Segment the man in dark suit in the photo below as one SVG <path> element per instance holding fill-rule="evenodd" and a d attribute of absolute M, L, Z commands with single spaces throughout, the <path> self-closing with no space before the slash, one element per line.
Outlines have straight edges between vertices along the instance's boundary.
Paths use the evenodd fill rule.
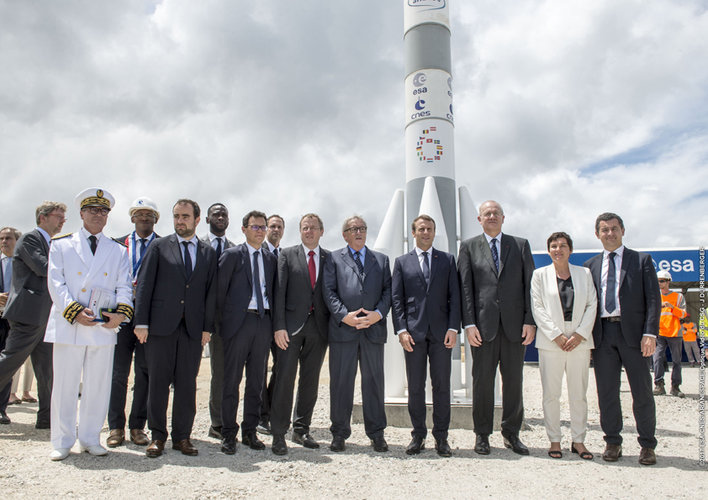
<path fill-rule="evenodd" d="M 652 465 L 656 463 L 655 449 L 657 442 L 655 436 L 656 418 L 651 376 L 646 358 L 653 355 L 659 330 L 661 300 L 656 272 L 650 255 L 636 252 L 623 246 L 622 240 L 625 230 L 622 219 L 614 213 L 603 213 L 596 219 L 595 232 L 605 251 L 585 262 L 585 266 L 590 269 L 597 292 L 599 304 L 595 326 L 593 330 L 594 346 L 593 357 L 601 425 L 606 443 L 603 460 L 613 462 L 622 457 L 622 419 L 620 397 L 620 382 L 621 372 L 624 367 L 633 397 L 633 410 L 641 449 L 638 462 L 643 465 Z"/>
<path fill-rule="evenodd" d="M 325 302 L 331 313 L 329 325 L 330 351 L 329 355 L 331 407 L 330 411 L 332 424 L 330 428 L 333 438 L 330 449 L 336 452 L 345 451 L 345 441 L 351 434 L 351 416 L 358 359 L 361 372 L 362 400 L 366 434 L 372 441 L 373 449 L 378 452 L 388 452 L 388 446 L 384 437 L 384 430 L 387 424 L 384 403 L 384 345 L 387 335 L 386 318 L 391 304 L 391 277 L 388 257 L 365 246 L 367 227 L 362 217 L 354 216 L 345 220 L 341 233 L 348 245 L 332 253 L 324 266 L 323 289 Z"/>
<path fill-rule="evenodd" d="M 480 206 L 478 218 L 484 233 L 465 241 L 460 246 L 458 267 L 461 289 L 462 321 L 472 353 L 473 405 L 473 417 L 476 436 L 475 452 L 485 455 L 490 454 L 489 437 L 493 430 L 494 388 L 497 366 L 501 373 L 503 388 L 502 433 L 506 447 L 521 455 L 529 455 L 529 450 L 518 438 L 523 419 L 523 365 L 526 346 L 534 340 L 535 325 L 531 310 L 530 285 L 534 264 L 528 240 L 501 233 L 504 215 L 501 205 L 489 199 Z"/>
<path fill-rule="evenodd" d="M 275 302 L 274 321 L 274 338 L 278 349 L 276 355 L 278 369 L 276 373 L 271 404 L 271 426 L 273 437 L 272 450 L 275 455 L 283 455 L 288 452 L 284 437 L 290 425 L 290 418 L 293 408 L 293 391 L 299 363 L 300 369 L 292 437 L 293 441 L 307 448 L 320 448 L 318 444 L 310 434 L 310 425 L 317 398 L 320 373 L 327 347 L 329 311 L 326 306 L 322 294 L 322 271 L 330 252 L 319 246 L 319 241 L 324 232 L 322 219 L 317 214 L 307 214 L 300 219 L 300 233 L 302 244 L 283 249 L 278 259 L 278 291 Z"/>
<path fill-rule="evenodd" d="M 218 310 L 220 317 L 220 328 L 224 349 L 224 375 L 222 405 L 222 451 L 226 454 L 234 454 L 236 450 L 236 438 L 239 428 L 236 420 L 239 397 L 239 387 L 245 367 L 246 373 L 243 415 L 241 430 L 243 443 L 256 451 L 265 449 L 264 443 L 257 438 L 256 428 L 258 424 L 262 389 L 264 381 L 266 355 L 273 338 L 271 311 L 274 305 L 277 271 L 277 259 L 273 254 L 261 248 L 266 229 L 266 216 L 260 211 L 251 211 L 242 218 L 242 230 L 246 237 L 246 242 L 224 251 L 219 262 Z"/>
<path fill-rule="evenodd" d="M 147 419 L 148 371 L 144 347 L 133 333 L 134 324 L 132 320 L 121 325 L 118 335 L 114 355 L 111 391 L 108 411 L 109 435 L 106 442 L 107 446 L 113 448 L 122 445 L 126 436 L 124 430 L 126 422 L 125 409 L 128 381 L 131 363 L 134 358 L 134 385 L 131 409 L 128 421 L 131 442 L 140 446 L 149 445 L 149 439 L 144 430 Z M 127 247 L 133 290 L 137 287 L 137 276 L 148 247 L 159 236 L 154 233 L 154 226 L 159 218 L 159 212 L 154 201 L 147 197 L 140 197 L 135 200 L 129 209 L 129 215 L 135 227 L 134 231 L 118 240 Z"/>
<path fill-rule="evenodd" d="M 48 201 L 38 206 L 36 210 L 37 228 L 21 236 L 16 245 L 12 265 L 12 284 L 2 317 L 8 321 L 10 329 L 7 336 L 5 347 L 0 355 L 0 387 L 9 386 L 13 376 L 30 355 L 37 382 L 39 405 L 35 427 L 39 429 L 50 429 L 50 408 L 53 377 L 52 344 L 43 341 L 45 331 L 52 303 L 48 290 L 47 276 L 49 245 L 51 238 L 60 231 L 65 221 L 66 204 Z"/>
<path fill-rule="evenodd" d="M 261 397 L 261 406 L 259 419 L 258 432 L 264 434 L 271 434 L 270 416 L 271 410 L 271 403 L 273 398 L 274 384 L 277 372 L 277 345 L 272 341 L 270 348 L 269 354 L 272 355 L 272 366 L 270 379 L 268 379 L 268 353 L 266 356 L 265 367 L 264 384 Z M 278 258 L 282 249 L 280 243 L 284 233 L 284 219 L 277 214 L 272 214 L 267 219 L 266 223 L 267 227 L 265 240 L 262 244 L 262 248 L 271 252 Z"/>
<path fill-rule="evenodd" d="M 208 434 L 210 438 L 222 439 L 221 428 L 221 403 L 223 388 L 223 345 L 217 322 L 215 331 L 209 343 L 209 352 L 211 375 L 209 402 L 209 407 L 211 422 Z M 229 215 L 227 207 L 221 203 L 214 203 L 208 208 L 206 221 L 209 226 L 209 233 L 202 240 L 216 250 L 217 262 L 223 251 L 236 245 L 232 241 L 226 238 L 225 233 L 229 225 Z"/>
<path fill-rule="evenodd" d="M 435 236 L 435 222 L 430 216 L 421 214 L 412 222 L 412 234 L 417 246 L 414 250 L 396 259 L 392 277 L 392 316 L 394 327 L 405 353 L 408 388 L 408 409 L 413 426 L 412 439 L 406 450 L 408 455 L 421 453 L 427 433 L 426 418 L 425 385 L 429 358 L 433 397 L 433 434 L 438 454 L 445 457 L 451 456 L 451 449 L 447 440 L 450 417 L 450 398 L 451 350 L 455 346 L 460 323 L 460 295 L 455 257 L 432 247 Z"/>
<path fill-rule="evenodd" d="M 1 316 L 7 301 L 11 287 L 12 277 L 12 261 L 16 244 L 21 235 L 19 231 L 12 227 L 5 227 L 0 230 L 0 316 Z M 9 403 L 8 399 L 11 393 L 12 380 L 4 387 L 0 387 L 0 424 L 10 424 L 11 420 L 7 415 L 6 410 Z M 0 352 L 4 349 L 9 329 L 9 325 L 6 319 L 0 317 Z"/>
<path fill-rule="evenodd" d="M 196 409 L 196 379 L 200 365 L 202 348 L 209 341 L 214 328 L 217 260 L 213 248 L 196 237 L 195 230 L 200 220 L 200 207 L 193 200 L 181 199 L 172 207 L 175 234 L 155 240 L 149 247 L 139 273 L 136 295 L 135 335 L 144 344 L 149 374 L 148 425 L 152 433 L 152 440 L 146 451 L 147 457 L 158 457 L 163 453 L 167 434 L 167 409 L 171 382 L 174 386 L 172 418 L 172 448 L 192 457 L 199 453 L 190 440 Z"/>

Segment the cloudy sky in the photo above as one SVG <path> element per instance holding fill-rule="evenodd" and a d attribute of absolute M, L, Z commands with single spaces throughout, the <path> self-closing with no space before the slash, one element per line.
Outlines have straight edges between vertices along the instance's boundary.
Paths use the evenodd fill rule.
<path fill-rule="evenodd" d="M 170 206 L 179 197 L 192 197 L 204 207 L 222 200 L 233 215 L 229 235 L 241 242 L 239 218 L 250 209 L 281 213 L 286 219 L 285 245 L 298 242 L 295 226 L 300 215 L 311 210 L 322 214 L 326 227 L 324 245 L 335 249 L 343 244 L 337 228 L 347 215 L 361 212 L 368 220 L 373 242 L 394 190 L 404 185 L 403 0 L 167 0 L 160 2 L 133 0 L 38 1 L 0 0 L 0 171 L 5 184 L 0 225 L 13 225 L 24 231 L 32 228 L 34 208 L 45 198 L 71 203 L 77 191 L 96 184 L 112 192 L 118 200 L 106 232 L 116 236 L 129 230 L 128 206 L 138 195 L 153 197 L 164 214 L 157 232 L 171 233 Z M 457 183 L 467 185 L 476 203 L 494 197 L 506 208 L 506 232 L 529 238 L 534 249 L 543 248 L 547 234 L 558 229 L 572 233 L 578 248 L 598 248 L 592 229 L 596 214 L 611 210 L 623 215 L 627 227 L 626 244 L 635 247 L 694 246 L 708 241 L 708 3 L 704 0 L 513 0 L 450 0 L 451 12 Z M 65 231 L 79 228 L 78 212 L 71 208 Z"/>

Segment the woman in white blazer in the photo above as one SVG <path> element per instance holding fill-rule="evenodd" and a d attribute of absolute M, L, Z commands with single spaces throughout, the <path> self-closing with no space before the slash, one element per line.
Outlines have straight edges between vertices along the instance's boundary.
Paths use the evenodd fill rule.
<path fill-rule="evenodd" d="M 564 372 L 566 377 L 570 414 L 572 442 L 570 450 L 588 461 L 594 457 L 584 445 L 587 423 L 587 393 L 590 355 L 593 344 L 592 329 L 595 321 L 597 304 L 596 292 L 589 269 L 569 264 L 569 257 L 572 252 L 572 241 L 569 235 L 563 232 L 555 232 L 547 239 L 547 249 L 553 264 L 534 270 L 531 289 L 532 312 L 537 326 L 536 344 L 539 354 L 539 363 L 543 392 L 544 423 L 551 444 L 548 453 L 551 458 L 561 458 L 560 399 Z"/>

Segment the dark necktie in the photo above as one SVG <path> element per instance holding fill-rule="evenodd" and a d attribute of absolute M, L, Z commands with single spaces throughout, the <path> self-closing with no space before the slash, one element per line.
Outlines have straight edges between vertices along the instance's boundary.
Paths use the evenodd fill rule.
<path fill-rule="evenodd" d="M 274 248 L 272 253 L 274 254 L 276 258 L 279 256 L 279 250 L 278 248 Z"/>
<path fill-rule="evenodd" d="M 218 260 L 221 254 L 223 249 L 222 246 L 222 241 L 221 237 L 217 237 L 217 245 L 216 250 L 217 260 Z"/>
<path fill-rule="evenodd" d="M 605 302 L 605 308 L 608 313 L 612 313 L 616 308 L 615 292 L 616 286 L 616 265 L 614 259 L 616 253 L 611 251 L 608 255 L 608 271 L 606 291 Z"/>
<path fill-rule="evenodd" d="M 499 255 L 496 244 L 497 243 L 497 239 L 496 238 L 492 238 L 490 247 L 493 259 L 497 273 L 498 273 L 499 269 Z"/>
<path fill-rule="evenodd" d="M 4 263 L 5 259 L 4 258 L 0 258 L 0 293 L 4 293 L 5 292 L 4 281 Z"/>
<path fill-rule="evenodd" d="M 91 252 L 95 255 L 96 250 L 97 246 L 97 239 L 94 235 L 90 235 L 88 239 L 89 239 Z"/>
<path fill-rule="evenodd" d="M 261 289 L 260 272 L 258 263 L 259 251 L 255 251 L 253 255 L 253 287 L 256 298 L 258 313 L 261 318 L 264 317 L 265 308 Z"/>
<path fill-rule="evenodd" d="M 316 266 L 314 260 L 315 251 L 310 250 L 308 254 L 309 255 L 308 266 L 309 273 L 311 285 L 314 290 L 316 283 Z"/>
<path fill-rule="evenodd" d="M 139 250 L 141 259 L 143 257 L 146 249 L 146 241 L 148 241 L 144 238 L 140 238 L 140 245 Z"/>
<path fill-rule="evenodd" d="M 423 260 L 423 274 L 426 281 L 426 284 L 429 284 L 430 280 L 430 265 L 428 259 L 428 253 L 429 252 L 426 251 L 422 252 Z"/>
<path fill-rule="evenodd" d="M 364 267 L 361 261 L 361 254 L 358 250 L 354 253 L 355 257 L 354 260 L 357 266 L 358 271 L 360 275 L 363 275 L 364 271 Z"/>
<path fill-rule="evenodd" d="M 184 247 L 184 263 L 187 280 L 189 280 L 191 276 L 193 268 L 191 256 L 189 250 L 190 241 L 183 241 L 182 244 Z"/>

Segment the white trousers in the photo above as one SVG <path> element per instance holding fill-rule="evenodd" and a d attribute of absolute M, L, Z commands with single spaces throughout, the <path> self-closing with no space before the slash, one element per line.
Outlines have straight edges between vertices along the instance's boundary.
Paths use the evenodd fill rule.
<path fill-rule="evenodd" d="M 566 377 L 570 416 L 572 441 L 576 443 L 584 442 L 587 426 L 587 401 L 586 394 L 588 385 L 590 350 L 577 348 L 569 352 L 543 349 L 539 350 L 539 364 L 543 393 L 543 402 L 544 422 L 548 437 L 551 442 L 560 442 L 562 437 L 560 419 L 560 401 L 564 372 Z"/>
<path fill-rule="evenodd" d="M 100 346 L 72 345 L 55 343 L 53 347 L 53 384 L 51 402 L 51 442 L 54 449 L 63 448 L 72 448 L 77 438 L 77 408 L 79 401 L 79 391 L 81 385 L 81 398 L 78 423 L 78 437 L 80 445 L 87 447 L 100 444 L 100 433 L 107 416 L 111 387 L 114 345 Z"/>

